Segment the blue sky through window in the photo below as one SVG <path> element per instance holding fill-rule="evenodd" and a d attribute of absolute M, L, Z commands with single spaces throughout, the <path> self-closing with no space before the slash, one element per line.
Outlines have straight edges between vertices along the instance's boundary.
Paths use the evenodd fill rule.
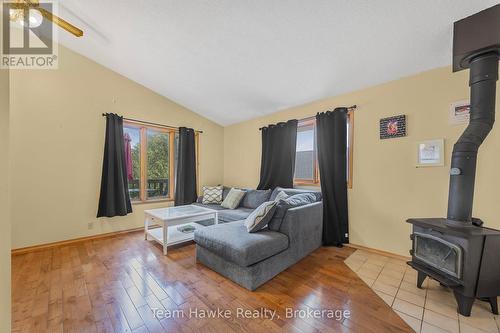
<path fill-rule="evenodd" d="M 126 127 L 124 127 L 124 133 L 128 133 L 131 139 L 131 146 L 132 148 L 140 144 L 140 130 L 136 128 Z"/>
<path fill-rule="evenodd" d="M 303 131 L 298 131 L 297 136 L 297 151 L 310 151 L 314 150 L 314 132 L 311 128 L 311 130 Z"/>

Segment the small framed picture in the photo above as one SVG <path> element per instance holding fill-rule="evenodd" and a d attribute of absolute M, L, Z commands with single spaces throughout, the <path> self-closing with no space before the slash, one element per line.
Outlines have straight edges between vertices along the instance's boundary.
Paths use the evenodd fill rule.
<path fill-rule="evenodd" d="M 417 144 L 417 167 L 444 166 L 444 139 L 436 139 L 434 140 L 430 140 L 422 141 Z"/>
<path fill-rule="evenodd" d="M 468 123 L 470 118 L 470 104 L 469 100 L 463 100 L 461 101 L 455 102 L 450 105 L 450 124 L 454 125 Z"/>
<path fill-rule="evenodd" d="M 399 115 L 380 119 L 380 139 L 384 139 L 402 137 L 406 136 L 406 115 Z"/>

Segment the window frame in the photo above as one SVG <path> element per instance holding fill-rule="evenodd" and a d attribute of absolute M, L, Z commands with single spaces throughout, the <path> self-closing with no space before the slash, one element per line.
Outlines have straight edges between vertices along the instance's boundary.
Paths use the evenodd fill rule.
<path fill-rule="evenodd" d="M 294 178 L 293 183 L 297 186 L 320 186 L 320 175 L 318 161 L 316 130 L 317 126 L 315 117 L 314 117 L 304 119 L 300 120 L 299 119 L 298 128 L 312 125 L 314 130 L 314 138 L 313 153 L 314 151 L 313 179 L 306 179 Z M 347 170 L 347 178 L 346 180 L 348 189 L 351 189 L 353 185 L 353 153 L 354 133 L 353 135 L 354 127 L 354 114 L 353 110 L 349 110 L 347 114 L 348 118 L 348 133 Z"/>
<path fill-rule="evenodd" d="M 123 127 L 126 127 L 139 129 L 140 139 L 140 169 L 139 192 L 139 199 L 135 200 L 131 200 L 131 204 L 142 204 L 162 202 L 170 202 L 175 200 L 175 135 L 180 131 L 176 128 L 165 127 L 128 120 L 123 120 Z M 168 133 L 169 137 L 169 188 L 167 196 L 166 198 L 147 199 L 147 142 L 148 144 L 147 133 L 148 129 L 151 130 L 162 133 Z M 198 185 L 199 173 L 199 133 L 195 131 L 196 173 L 196 180 Z"/>
<path fill-rule="evenodd" d="M 297 178 L 296 179 L 294 175 L 294 185 L 318 185 L 320 180 L 319 177 L 319 172 L 318 159 L 317 150 L 316 127 L 316 122 L 315 118 L 306 118 L 308 119 L 299 120 L 297 131 L 298 132 L 301 127 L 306 127 L 313 126 L 313 156 L 314 156 L 313 163 L 313 179 L 307 179 Z"/>

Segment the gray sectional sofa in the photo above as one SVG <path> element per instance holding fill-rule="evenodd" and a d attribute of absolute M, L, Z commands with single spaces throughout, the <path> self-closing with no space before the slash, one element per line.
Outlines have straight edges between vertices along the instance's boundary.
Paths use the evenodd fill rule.
<path fill-rule="evenodd" d="M 194 236 L 196 244 L 196 257 L 199 262 L 250 290 L 254 290 L 322 245 L 322 204 L 320 192 L 307 190 L 276 188 L 275 190 L 266 192 L 249 190 L 238 208 L 233 210 L 226 209 L 218 205 L 203 205 L 200 199 L 197 205 L 219 210 L 219 224 L 196 230 Z M 254 233 L 248 233 L 243 220 L 263 202 L 273 200 L 280 190 L 291 196 L 303 193 L 310 193 L 314 195 L 308 197 L 314 202 L 287 209 L 279 208 L 266 228 Z M 230 190 L 225 188 L 224 195 Z"/>

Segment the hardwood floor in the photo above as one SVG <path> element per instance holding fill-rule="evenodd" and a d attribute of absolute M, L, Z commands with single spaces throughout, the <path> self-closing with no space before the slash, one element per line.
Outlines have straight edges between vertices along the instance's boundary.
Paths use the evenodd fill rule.
<path fill-rule="evenodd" d="M 137 232 L 104 239 L 82 242 L 15 256 L 12 261 L 12 322 L 13 332 L 223 332 L 411 332 L 410 328 L 368 287 L 342 262 L 354 249 L 321 248 L 258 289 L 254 292 L 247 291 L 195 261 L 195 246 L 191 245 L 170 249 L 167 257 L 163 256 L 160 248 L 154 244 L 143 240 L 143 233 Z M 305 316 L 287 318 L 287 307 L 297 310 L 317 309 L 350 310 L 350 317 L 339 320 L 325 316 L 317 319 Z M 207 319 L 194 316 L 194 311 L 198 311 L 198 315 L 217 309 L 229 310 L 230 315 L 226 318 Z M 270 316 L 270 310 L 276 310 L 276 318 L 241 318 L 237 309 L 255 311 Z M 152 309 L 156 309 L 161 321 L 154 316 Z M 170 313 L 174 318 L 165 318 Z"/>

